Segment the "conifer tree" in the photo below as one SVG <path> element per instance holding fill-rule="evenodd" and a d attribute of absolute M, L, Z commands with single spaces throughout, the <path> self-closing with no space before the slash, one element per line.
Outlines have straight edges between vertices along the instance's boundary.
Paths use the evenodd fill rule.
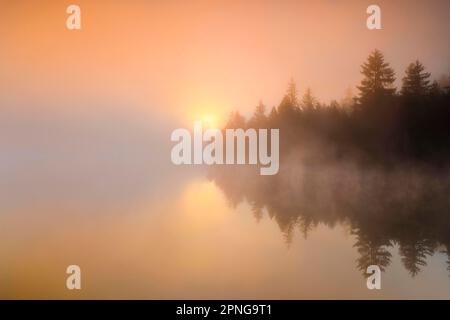
<path fill-rule="evenodd" d="M 268 119 L 270 124 L 272 125 L 276 123 L 278 119 L 278 113 L 276 108 L 274 107 L 273 106 L 269 114 Z"/>
<path fill-rule="evenodd" d="M 435 80 L 430 86 L 429 90 L 429 94 L 432 96 L 437 97 L 442 95 L 443 91 L 441 87 L 437 81 Z"/>
<path fill-rule="evenodd" d="M 231 113 L 227 123 L 225 127 L 228 128 L 245 128 L 246 126 L 246 121 L 244 117 L 237 111 Z"/>
<path fill-rule="evenodd" d="M 296 111 L 298 111 L 299 107 L 298 95 L 296 85 L 293 79 L 291 79 L 288 85 L 288 87 L 287 91 L 280 104 L 278 108 L 278 113 L 282 116 L 287 116 L 289 117 L 295 114 Z"/>
<path fill-rule="evenodd" d="M 405 72 L 407 74 L 403 78 L 403 83 L 401 91 L 402 95 L 409 96 L 422 96 L 428 93 L 430 88 L 430 82 L 429 77 L 430 79 L 430 73 L 424 72 L 425 68 L 417 59 L 416 61 L 410 64 L 407 68 Z"/>
<path fill-rule="evenodd" d="M 390 67 L 389 63 L 385 62 L 383 54 L 378 50 L 374 50 L 369 56 L 366 62 L 361 66 L 362 70 L 361 72 L 364 76 L 364 78 L 361 82 L 360 86 L 356 87 L 359 89 L 360 93 L 358 100 L 361 103 L 371 99 L 394 94 L 396 89 L 393 86 L 395 79 L 395 75 L 394 70 Z"/>
<path fill-rule="evenodd" d="M 265 113 L 266 108 L 261 99 L 255 109 L 254 113 L 252 117 L 249 121 L 249 126 L 251 127 L 262 128 L 266 126 L 267 122 L 267 117 Z"/>
<path fill-rule="evenodd" d="M 312 90 L 309 88 L 307 88 L 302 98 L 302 100 L 301 105 L 303 110 L 312 110 L 316 108 L 317 104 L 317 102 L 315 98 L 312 93 Z"/>

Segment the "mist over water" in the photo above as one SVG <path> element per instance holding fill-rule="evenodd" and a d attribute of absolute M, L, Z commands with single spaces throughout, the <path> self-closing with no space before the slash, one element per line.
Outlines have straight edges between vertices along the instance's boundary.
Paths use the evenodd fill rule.
<path fill-rule="evenodd" d="M 350 234 L 356 236 L 357 241 L 353 244 L 361 255 L 354 264 L 364 274 L 369 265 L 375 264 L 385 269 L 390 265 L 394 245 L 398 245 L 404 266 L 411 276 L 416 276 L 426 264 L 427 257 L 440 252 L 449 253 L 449 191 L 450 183 L 448 169 L 406 165 L 397 167 L 363 166 L 348 162 L 311 163 L 307 165 L 294 157 L 282 163 L 279 175 L 275 177 L 259 177 L 249 168 L 236 168 L 216 169 L 210 174 L 211 178 L 226 195 L 231 206 L 235 207 L 243 202 L 248 202 L 257 221 L 267 215 L 277 224 L 288 246 L 296 232 L 306 239 L 309 233 L 321 225 L 333 228 L 338 225 L 347 227 Z"/>
<path fill-rule="evenodd" d="M 365 167 L 343 161 L 308 163 L 300 159 L 306 152 L 282 158 L 279 174 L 272 177 L 259 176 L 256 166 L 222 166 L 202 168 L 172 165 L 170 159 L 169 126 L 123 117 L 58 124 L 61 119 L 42 121 L 34 126 L 26 125 L 25 118 L 10 118 L 10 125 L 2 126 L 3 137 L 1 150 L 7 150 L 1 160 L 0 273 L 2 298 L 73 298 L 74 294 L 65 289 L 65 268 L 74 262 L 82 267 L 85 286 L 75 297 L 86 298 L 397 298 L 448 297 L 450 293 L 448 264 L 449 234 L 449 170 L 404 165 L 395 168 Z M 370 292 L 365 288 L 364 266 L 376 262 L 385 268 L 382 292 Z"/>
<path fill-rule="evenodd" d="M 367 1 L 294 0 L 272 1 L 80 1 L 82 30 L 66 30 L 67 3 L 56 1 L 2 1 L 0 19 L 0 298 L 62 299 L 303 299 L 450 298 L 450 83 L 449 1 L 377 0 L 382 10 L 382 30 L 367 29 Z M 280 170 L 275 176 L 261 176 L 258 166 L 235 165 L 207 166 L 174 165 L 171 160 L 171 133 L 178 127 L 192 129 L 193 121 L 209 119 L 210 127 L 280 129 Z M 367 290 L 365 269 L 373 263 L 382 267 L 382 290 Z M 66 267 L 75 264 L 82 268 L 82 290 L 66 290 Z"/>

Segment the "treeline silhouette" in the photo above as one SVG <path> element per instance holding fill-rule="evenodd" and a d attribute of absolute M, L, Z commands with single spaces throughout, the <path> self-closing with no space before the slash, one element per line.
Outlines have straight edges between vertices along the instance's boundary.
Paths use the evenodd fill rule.
<path fill-rule="evenodd" d="M 318 102 L 309 88 L 300 99 L 295 84 L 291 79 L 286 93 L 278 107 L 273 107 L 268 113 L 262 101 L 257 105 L 252 117 L 247 121 L 238 111 L 232 113 L 225 128 L 280 128 L 280 151 L 284 156 L 300 147 L 304 155 L 302 159 L 315 161 L 346 158 L 363 162 L 374 162 L 386 164 L 395 163 L 399 160 L 425 162 L 439 165 L 448 163 L 450 155 L 449 141 L 450 135 L 450 83 L 444 79 L 440 84 L 436 81 L 431 82 L 431 76 L 418 60 L 408 66 L 402 79 L 401 89 L 394 88 L 395 74 L 380 51 L 374 50 L 369 56 L 366 62 L 361 66 L 363 78 L 358 88 L 359 94 L 352 98 L 350 91 L 341 102 L 333 101 L 328 105 Z M 312 153 L 313 149 L 321 151 Z"/>
<path fill-rule="evenodd" d="M 354 246 L 359 256 L 355 265 L 365 275 L 367 266 L 375 264 L 383 270 L 391 264 L 392 250 L 396 245 L 403 265 L 413 277 L 427 264 L 427 258 L 438 251 L 448 255 L 446 268 L 450 273 L 450 176 L 449 155 L 450 88 L 446 82 L 431 82 L 430 75 L 418 60 L 409 65 L 402 80 L 402 86 L 398 91 L 394 86 L 395 74 L 379 50 L 374 50 L 362 67 L 363 79 L 358 87 L 359 93 L 357 97 L 348 96 L 340 102 L 332 102 L 328 105 L 320 104 L 308 89 L 300 99 L 295 84 L 292 80 L 280 105 L 267 113 L 263 103 L 259 103 L 252 117 L 248 121 L 237 112 L 232 113 L 226 128 L 280 128 L 280 170 L 276 176 L 261 176 L 256 166 L 215 166 L 210 168 L 209 176 L 223 191 L 232 208 L 244 201 L 249 204 L 257 221 L 266 215 L 277 223 L 289 245 L 296 229 L 306 238 L 309 232 L 321 224 L 332 228 L 338 224 L 347 226 L 355 240 Z"/>

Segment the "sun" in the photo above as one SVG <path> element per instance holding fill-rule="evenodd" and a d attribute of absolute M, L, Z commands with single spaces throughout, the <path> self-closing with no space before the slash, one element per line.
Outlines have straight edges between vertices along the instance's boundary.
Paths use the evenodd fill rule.
<path fill-rule="evenodd" d="M 188 121 L 191 126 L 193 122 L 197 121 L 201 121 L 203 128 L 219 129 L 225 124 L 226 114 L 228 113 L 228 109 L 225 104 L 217 100 L 209 99 L 204 98 L 203 100 L 198 99 L 198 101 L 194 103 L 189 103 L 184 113 L 184 122 Z"/>
<path fill-rule="evenodd" d="M 218 124 L 218 118 L 216 115 L 208 113 L 209 114 L 204 114 L 202 115 L 200 120 L 201 120 L 204 127 L 211 128 L 217 128 Z"/>

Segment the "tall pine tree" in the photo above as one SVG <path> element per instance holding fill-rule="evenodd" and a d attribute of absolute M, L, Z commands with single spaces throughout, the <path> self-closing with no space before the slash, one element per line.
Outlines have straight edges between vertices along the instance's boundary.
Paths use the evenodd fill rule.
<path fill-rule="evenodd" d="M 267 117 L 265 113 L 266 108 L 261 99 L 255 109 L 254 113 L 252 117 L 249 121 L 249 127 L 258 128 L 263 128 L 267 126 Z"/>
<path fill-rule="evenodd" d="M 315 98 L 312 93 L 312 90 L 309 88 L 307 88 L 302 98 L 302 100 L 301 105 L 303 110 L 307 110 L 309 111 L 315 109 L 317 105 L 317 102 Z"/>
<path fill-rule="evenodd" d="M 395 79 L 395 75 L 394 70 L 390 67 L 389 63 L 385 62 L 383 54 L 378 50 L 374 50 L 369 56 L 366 62 L 362 66 L 362 71 L 360 72 L 364 75 L 364 79 L 361 82 L 360 86 L 357 87 L 360 92 L 358 100 L 361 103 L 374 99 L 388 95 L 393 95 L 396 89 L 393 86 Z"/>
<path fill-rule="evenodd" d="M 232 112 L 229 117 L 228 121 L 225 127 L 225 128 L 229 128 L 233 129 L 238 128 L 246 128 L 246 120 L 237 110 L 236 112 Z"/>
<path fill-rule="evenodd" d="M 416 61 L 410 64 L 409 65 L 406 70 L 406 75 L 402 78 L 403 82 L 401 91 L 402 95 L 409 96 L 422 96 L 428 93 L 430 89 L 430 73 L 424 72 L 425 68 L 417 59 Z"/>
<path fill-rule="evenodd" d="M 288 85 L 288 87 L 287 91 L 280 104 L 278 108 L 278 112 L 280 116 L 289 118 L 290 117 L 294 116 L 299 109 L 298 93 L 297 90 L 296 85 L 293 79 L 291 79 Z"/>

